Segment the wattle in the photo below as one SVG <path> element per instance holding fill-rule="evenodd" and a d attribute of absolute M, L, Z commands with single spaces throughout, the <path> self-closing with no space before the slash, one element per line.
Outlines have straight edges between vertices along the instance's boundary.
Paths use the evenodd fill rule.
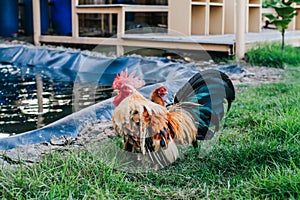
<path fill-rule="evenodd" d="M 114 98 L 113 103 L 115 106 L 118 106 L 123 99 L 122 95 L 120 94 L 118 95 Z"/>

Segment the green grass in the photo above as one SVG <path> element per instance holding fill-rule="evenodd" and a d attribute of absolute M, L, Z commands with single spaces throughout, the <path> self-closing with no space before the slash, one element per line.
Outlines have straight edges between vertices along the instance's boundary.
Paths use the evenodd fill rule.
<path fill-rule="evenodd" d="M 131 173 L 120 171 L 113 169 L 114 162 L 108 165 L 103 164 L 101 155 L 84 150 L 63 152 L 55 152 L 46 156 L 44 160 L 33 167 L 20 166 L 15 172 L 0 171 L 0 196 L 4 199 L 148 199 L 280 199 L 300 199 L 300 95 L 299 68 L 294 67 L 287 70 L 285 82 L 256 86 L 240 86 L 237 98 L 223 123 L 222 134 L 212 150 L 204 156 L 199 156 L 202 150 L 200 149 L 187 148 L 180 159 L 173 164 L 158 171 Z"/>
<path fill-rule="evenodd" d="M 299 55 L 300 53 L 300 49 L 298 48 L 293 47 L 290 45 L 286 45 L 284 51 L 281 50 L 281 44 L 277 43 L 267 44 L 269 43 L 264 43 L 256 47 L 251 49 L 246 52 L 246 56 L 245 57 L 247 62 L 253 65 L 259 66 L 263 66 L 277 68 L 283 68 L 287 65 L 298 66 L 300 65 L 300 59 Z"/>

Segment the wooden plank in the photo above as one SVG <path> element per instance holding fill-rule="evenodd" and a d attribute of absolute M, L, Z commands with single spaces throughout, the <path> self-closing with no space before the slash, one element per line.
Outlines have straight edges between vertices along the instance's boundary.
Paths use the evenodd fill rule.
<path fill-rule="evenodd" d="M 40 46 L 40 41 L 39 41 L 41 34 L 41 24 L 40 7 L 40 0 L 37 0 L 32 2 L 33 10 L 33 22 L 34 34 L 33 39 L 34 37 L 34 44 L 38 46 Z"/>
<path fill-rule="evenodd" d="M 133 5 L 113 4 L 111 5 L 86 5 L 76 6 L 76 12 L 79 13 L 116 13 L 123 9 L 126 11 L 124 12 L 168 12 L 168 6 L 145 6 Z"/>
<path fill-rule="evenodd" d="M 164 6 L 158 5 L 159 6 L 153 5 L 137 5 L 119 4 L 99 4 L 97 5 L 78 5 L 75 7 L 79 10 L 91 9 L 94 10 L 100 10 L 119 9 L 125 9 L 125 11 L 132 12 L 168 12 L 168 6 Z"/>
<path fill-rule="evenodd" d="M 209 6 L 218 6 L 222 7 L 224 4 L 223 3 L 219 3 L 211 2 L 210 1 Z"/>
<path fill-rule="evenodd" d="M 182 49 L 206 51 L 212 51 L 229 52 L 232 45 L 226 44 L 218 44 L 204 43 L 198 44 L 194 42 L 183 42 L 161 41 L 155 41 L 139 40 L 129 39 L 107 38 L 91 38 L 87 37 L 73 38 L 69 36 L 41 36 L 40 41 L 44 42 L 59 43 L 68 43 L 87 44 L 110 45 L 114 45 L 118 48 L 124 48 L 121 46 L 126 46 L 147 47 L 151 48 L 172 49 Z M 119 49 L 119 53 L 122 53 L 123 49 Z"/>
<path fill-rule="evenodd" d="M 205 2 L 192 2 L 191 5 L 202 5 L 206 6 L 208 4 Z"/>
<path fill-rule="evenodd" d="M 76 7 L 76 13 L 81 14 L 86 14 L 101 13 L 106 14 L 113 13 L 111 14 L 120 12 L 121 8 L 122 7 L 107 7 L 109 8 L 103 7 Z"/>
<path fill-rule="evenodd" d="M 75 6 L 78 8 L 109 8 L 118 7 L 122 7 L 130 9 L 144 9 L 146 10 L 150 8 L 151 9 L 161 9 L 168 10 L 168 6 L 162 5 L 141 5 L 125 4 L 113 4 L 109 3 L 111 4 L 96 4 L 80 5 Z"/>
<path fill-rule="evenodd" d="M 126 46 L 146 47 L 152 48 L 167 49 L 174 49 L 189 50 L 208 51 L 230 52 L 230 45 L 216 44 L 209 44 L 201 43 L 203 44 L 185 43 L 181 43 L 161 42 L 145 41 L 131 40 L 124 40 L 123 44 L 121 45 Z"/>
<path fill-rule="evenodd" d="M 86 37 L 82 37 L 74 38 L 70 36 L 48 36 L 44 35 L 40 37 L 40 41 L 43 42 L 58 43 L 62 43 L 81 44 L 89 44 L 93 45 L 97 44 L 102 45 L 117 45 L 121 42 L 120 39 L 116 38 L 104 38 Z"/>
<path fill-rule="evenodd" d="M 143 6 L 139 5 L 125 5 L 127 6 L 123 6 L 123 8 L 125 11 L 126 12 L 168 12 L 168 6 L 157 6 L 147 5 Z"/>
<path fill-rule="evenodd" d="M 172 36 L 165 34 L 127 34 L 123 36 L 123 39 L 132 40 L 144 40 L 158 42 L 163 42 L 184 43 L 191 43 L 196 44 L 200 43 L 217 44 L 221 44 L 230 45 L 234 44 L 234 36 L 233 34 L 219 35 L 212 35 L 206 36 L 202 35 L 184 36 Z"/>
<path fill-rule="evenodd" d="M 248 4 L 249 7 L 260 8 L 262 6 L 259 4 Z"/>

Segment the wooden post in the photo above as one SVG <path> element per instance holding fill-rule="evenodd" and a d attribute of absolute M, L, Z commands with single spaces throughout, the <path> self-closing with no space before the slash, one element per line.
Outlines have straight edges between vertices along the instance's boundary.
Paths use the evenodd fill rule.
<path fill-rule="evenodd" d="M 112 15 L 110 12 L 109 16 L 109 20 L 108 24 L 109 28 L 109 33 L 112 33 L 113 32 L 112 25 L 113 21 L 112 23 L 113 19 L 112 21 Z M 109 0 L 109 4 L 112 4 L 112 0 Z"/>
<path fill-rule="evenodd" d="M 41 24 L 40 7 L 40 0 L 34 0 L 33 2 L 32 0 L 33 12 L 33 20 L 34 36 L 34 44 L 38 46 L 40 46 L 40 41 L 39 41 L 41 34 Z"/>
<path fill-rule="evenodd" d="M 36 78 L 37 96 L 38 104 L 38 113 L 42 113 L 43 111 L 43 83 L 41 74 L 37 73 L 39 74 L 36 74 L 35 78 Z"/>
<path fill-rule="evenodd" d="M 125 9 L 126 8 L 122 7 L 121 11 L 117 13 L 117 39 L 118 37 L 119 41 L 121 41 L 123 36 L 125 33 Z M 117 56 L 121 56 L 124 55 L 124 47 L 120 44 L 119 43 L 116 47 Z"/>
<path fill-rule="evenodd" d="M 237 13 L 236 18 L 237 25 L 236 26 L 236 56 L 237 60 L 240 60 L 244 58 L 245 52 L 245 41 L 246 23 L 246 14 L 245 16 L 246 10 L 246 0 L 236 0 L 236 9 Z"/>
<path fill-rule="evenodd" d="M 76 11 L 76 7 L 78 4 L 78 0 L 72 0 L 71 4 L 72 8 L 71 11 L 72 9 L 72 14 L 71 12 L 72 18 L 72 37 L 76 38 L 79 37 L 79 24 L 78 13 Z"/>
<path fill-rule="evenodd" d="M 43 119 L 44 119 L 43 116 L 43 83 L 41 74 L 37 73 L 35 77 L 36 79 L 37 94 L 38 108 L 38 113 L 37 113 L 38 115 L 37 128 L 40 128 L 44 126 Z"/>

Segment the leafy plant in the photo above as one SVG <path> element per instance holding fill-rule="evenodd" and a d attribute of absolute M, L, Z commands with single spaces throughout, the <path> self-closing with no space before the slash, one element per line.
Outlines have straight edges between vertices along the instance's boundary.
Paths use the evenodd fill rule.
<path fill-rule="evenodd" d="M 262 66 L 264 66 L 276 68 L 284 68 L 285 64 L 291 65 L 294 66 L 299 66 L 300 64 L 300 56 L 299 58 L 300 50 L 297 48 L 293 47 L 290 45 L 286 45 L 285 50 L 286 51 L 282 51 L 280 43 L 274 43 L 270 44 L 264 43 L 256 47 L 251 49 L 246 52 L 246 61 L 253 65 Z"/>
<path fill-rule="evenodd" d="M 273 8 L 274 8 L 276 12 L 276 15 L 269 13 L 264 14 L 264 16 L 268 18 L 270 21 L 270 23 L 274 23 L 277 28 L 281 33 L 282 37 L 282 50 L 284 50 L 285 46 L 285 31 L 288 27 L 289 24 L 297 14 L 297 12 L 295 8 L 291 6 L 294 3 L 300 3 L 300 0 L 291 0 L 285 1 L 287 0 L 283 0 L 280 2 L 272 1 L 273 4 L 269 6 Z"/>
<path fill-rule="evenodd" d="M 263 0 L 262 5 L 263 8 L 267 8 L 272 6 L 270 5 L 275 5 L 281 1 L 282 0 Z"/>

